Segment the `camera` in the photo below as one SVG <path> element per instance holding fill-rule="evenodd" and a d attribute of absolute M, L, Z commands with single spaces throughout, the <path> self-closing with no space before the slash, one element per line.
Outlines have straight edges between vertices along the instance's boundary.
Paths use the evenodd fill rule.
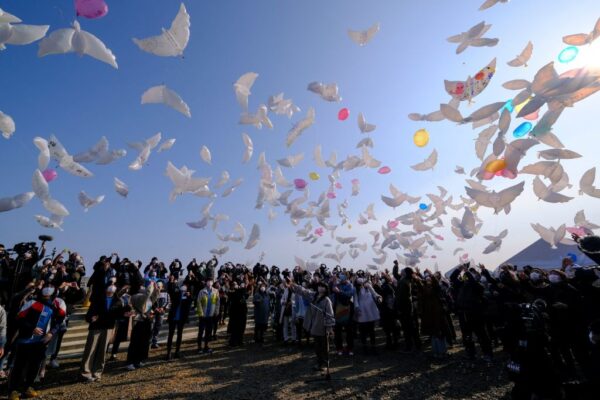
<path fill-rule="evenodd" d="M 24 256 L 26 252 L 30 251 L 33 253 L 37 253 L 37 246 L 35 242 L 20 242 L 22 243 L 15 244 L 13 247 L 13 251 L 20 257 Z"/>

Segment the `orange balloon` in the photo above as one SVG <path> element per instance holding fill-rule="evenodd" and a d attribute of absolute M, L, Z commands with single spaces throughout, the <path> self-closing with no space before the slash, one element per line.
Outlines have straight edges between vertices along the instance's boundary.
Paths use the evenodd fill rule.
<path fill-rule="evenodd" d="M 485 166 L 485 171 L 489 172 L 490 173 L 494 173 L 494 174 L 506 168 L 506 161 L 502 159 L 500 159 L 492 161 Z"/>

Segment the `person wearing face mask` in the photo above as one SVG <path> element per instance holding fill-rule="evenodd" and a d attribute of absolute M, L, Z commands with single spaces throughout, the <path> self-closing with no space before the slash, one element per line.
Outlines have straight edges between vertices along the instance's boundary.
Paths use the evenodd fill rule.
<path fill-rule="evenodd" d="M 174 358 L 179 358 L 184 326 L 188 321 L 190 311 L 192 302 L 192 295 L 187 285 L 184 284 L 180 286 L 177 283 L 174 276 L 171 275 L 167 288 L 171 303 L 167 319 L 168 323 L 167 354 L 166 357 L 168 361 L 172 358 L 171 353 L 174 333 L 176 329 L 177 333 Z"/>
<path fill-rule="evenodd" d="M 121 343 L 127 341 L 132 321 L 131 304 L 131 296 L 129 293 L 129 286 L 125 286 L 119 290 L 115 296 L 119 299 L 125 310 L 124 314 L 117 317 L 112 342 L 111 351 L 111 355 L 108 361 L 116 361 L 119 351 Z"/>
<path fill-rule="evenodd" d="M 484 361 L 491 362 L 493 354 L 491 342 L 486 330 L 485 325 L 484 313 L 485 309 L 484 286 L 479 282 L 480 274 L 473 268 L 469 268 L 469 262 L 456 269 L 451 275 L 450 280 L 451 280 L 456 298 L 456 309 L 462 334 L 463 342 L 467 355 L 471 359 L 475 359 L 475 347 L 474 336 L 476 336 L 480 345 Z"/>
<path fill-rule="evenodd" d="M 136 294 L 131 297 L 131 305 L 134 313 L 133 324 L 127 358 L 127 369 L 131 371 L 143 366 L 145 361 L 148 357 L 149 350 L 152 331 L 152 321 L 154 314 L 152 307 L 159 294 L 154 282 L 150 282 L 147 288 L 140 289 L 139 293 Z"/>
<path fill-rule="evenodd" d="M 576 370 L 573 355 L 580 365 L 585 365 L 587 361 L 587 354 L 585 347 L 586 328 L 584 316 L 582 314 L 583 305 L 581 296 L 578 290 L 568 283 L 565 273 L 560 270 L 556 269 L 551 271 L 549 275 L 550 287 L 547 301 L 549 305 L 551 336 L 550 347 L 553 360 L 560 370 L 564 377 L 572 377 L 576 375 Z"/>
<path fill-rule="evenodd" d="M 377 304 L 382 302 L 382 297 L 375 292 L 370 282 L 363 278 L 356 279 L 356 293 L 354 298 L 355 318 L 358 323 L 360 338 L 365 354 L 376 354 L 375 331 L 375 324 L 380 318 L 379 310 Z M 367 336 L 370 340 L 370 350 L 367 349 Z"/>
<path fill-rule="evenodd" d="M 335 318 L 332 303 L 328 295 L 328 285 L 322 281 L 318 283 L 316 292 L 291 282 L 291 286 L 293 290 L 301 295 L 311 302 L 305 316 L 304 327 L 310 334 L 314 338 L 317 363 L 315 370 L 322 371 L 329 368 L 329 348 L 328 337 L 333 336 L 333 328 L 335 324 Z"/>
<path fill-rule="evenodd" d="M 261 280 L 258 290 L 255 293 L 253 297 L 254 311 L 254 321 L 255 325 L 254 334 L 254 341 L 260 344 L 264 343 L 264 334 L 267 328 L 270 314 L 270 297 L 266 290 L 267 288 L 265 283 Z"/>
<path fill-rule="evenodd" d="M 229 346 L 234 347 L 243 345 L 243 337 L 246 326 L 247 318 L 247 303 L 248 295 L 246 287 L 246 280 L 239 282 L 234 280 L 232 288 L 229 293 L 229 300 L 230 304 L 229 313 L 229 325 L 230 333 Z"/>
<path fill-rule="evenodd" d="M 212 325 L 214 318 L 217 314 L 220 306 L 219 304 L 220 300 L 219 292 L 213 287 L 211 278 L 205 282 L 205 287 L 198 293 L 196 310 L 199 320 L 197 343 L 199 353 L 208 354 L 212 353 L 212 349 L 210 349 L 208 345 L 212 337 Z M 204 343 L 204 347 L 202 349 L 202 342 Z"/>
<path fill-rule="evenodd" d="M 287 283 L 283 283 L 283 289 L 280 304 L 280 312 L 279 323 L 281 326 L 284 343 L 288 344 L 297 341 L 296 326 L 294 322 L 295 318 L 294 311 L 294 299 L 293 292 L 287 282 L 289 279 L 289 274 L 285 274 L 288 271 L 284 271 L 284 275 Z M 291 330 L 291 336 L 289 335 Z"/>
<path fill-rule="evenodd" d="M 16 342 L 14 364 L 8 381 L 9 399 L 19 399 L 19 393 L 23 393 L 28 398 L 38 397 L 40 395 L 32 388 L 45 356 L 46 348 L 53 336 L 57 334 L 59 324 L 66 314 L 66 307 L 62 299 L 53 299 L 55 287 L 47 286 L 42 289 L 36 299 L 31 300 L 24 304 L 17 315 L 18 331 Z"/>
<path fill-rule="evenodd" d="M 158 348 L 158 337 L 163 324 L 163 318 L 165 313 L 167 312 L 170 305 L 170 298 L 168 293 L 162 281 L 157 281 L 157 289 L 159 293 L 156 303 L 153 306 L 154 314 L 154 318 L 152 330 L 151 348 L 154 349 Z"/>
<path fill-rule="evenodd" d="M 354 334 L 355 330 L 354 321 L 354 298 L 356 294 L 356 289 L 349 281 L 347 275 L 343 273 L 339 275 L 338 279 L 334 279 L 332 288 L 333 294 L 332 298 L 335 318 L 334 336 L 334 340 L 336 347 L 337 354 L 341 355 L 345 354 L 350 356 L 354 356 Z M 346 340 L 346 347 L 344 344 L 344 332 Z"/>
<path fill-rule="evenodd" d="M 398 261 L 394 261 L 393 276 L 397 280 L 396 293 L 396 306 L 399 313 L 399 317 L 405 340 L 405 352 L 412 352 L 414 347 L 419 352 L 422 344 L 415 319 L 415 305 L 413 302 L 413 286 L 416 286 L 413 281 L 414 270 L 409 267 L 404 268 L 400 274 Z"/>
<path fill-rule="evenodd" d="M 294 291 L 294 298 L 295 296 L 294 305 L 295 309 L 294 310 L 296 329 L 298 343 L 299 347 L 303 346 L 302 342 L 303 336 L 307 338 L 307 344 L 309 343 L 310 335 L 305 331 L 304 326 L 304 322 L 306 314 L 307 308 L 310 307 L 310 302 L 300 294 Z M 300 284 L 304 288 L 308 288 L 308 282 L 303 280 Z"/>
<path fill-rule="evenodd" d="M 92 382 L 100 379 L 104 368 L 106 354 L 109 338 L 112 336 L 117 318 L 124 316 L 126 310 L 119 298 L 115 296 L 117 288 L 113 285 L 106 288 L 104 302 L 95 301 L 91 305 L 86 314 L 86 320 L 89 324 L 89 330 L 81 363 L 80 372 L 83 379 L 88 382 Z"/>
<path fill-rule="evenodd" d="M 380 308 L 381 312 L 381 324 L 386 336 L 386 350 L 396 349 L 399 339 L 399 328 L 397 324 L 397 317 L 396 306 L 395 289 L 392 284 L 392 279 L 386 272 L 382 278 L 378 293 L 382 296 L 382 300 Z"/>

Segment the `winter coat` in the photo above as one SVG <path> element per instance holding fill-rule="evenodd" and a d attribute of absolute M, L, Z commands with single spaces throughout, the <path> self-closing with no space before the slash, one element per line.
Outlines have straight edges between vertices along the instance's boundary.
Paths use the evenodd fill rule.
<path fill-rule="evenodd" d="M 254 295 L 253 299 L 254 309 L 254 314 L 255 324 L 267 325 L 270 313 L 270 297 L 266 290 L 263 294 L 258 290 Z"/>
<path fill-rule="evenodd" d="M 326 296 L 320 296 L 313 291 L 309 290 L 297 285 L 293 287 L 294 292 L 302 295 L 306 299 L 310 301 L 310 305 L 307 309 L 303 325 L 304 329 L 309 332 L 311 336 L 325 336 L 327 332 L 327 328 L 332 328 L 335 324 L 335 319 L 333 313 L 332 301 Z"/>
<path fill-rule="evenodd" d="M 355 318 L 358 323 L 372 322 L 380 320 L 380 314 L 377 306 L 376 299 L 381 298 L 374 290 L 370 284 L 369 284 L 358 289 L 355 295 L 354 301 L 355 313 Z"/>

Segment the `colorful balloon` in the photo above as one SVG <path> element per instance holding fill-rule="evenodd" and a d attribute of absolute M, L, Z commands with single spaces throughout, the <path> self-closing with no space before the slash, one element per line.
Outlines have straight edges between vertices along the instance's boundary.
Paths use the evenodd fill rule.
<path fill-rule="evenodd" d="M 534 112 L 523 117 L 525 119 L 530 121 L 534 121 L 538 119 L 539 117 L 539 109 Z"/>
<path fill-rule="evenodd" d="M 528 97 L 527 99 L 520 103 L 516 105 L 515 104 L 514 110 L 516 114 L 519 114 L 522 108 L 526 105 L 531 101 L 532 97 Z"/>
<path fill-rule="evenodd" d="M 336 189 L 342 189 L 342 184 L 340 182 L 336 182 L 334 186 L 335 186 Z"/>
<path fill-rule="evenodd" d="M 568 63 L 572 61 L 577 57 L 579 50 L 576 46 L 568 46 L 559 53 L 558 57 L 558 61 L 562 63 Z"/>
<path fill-rule="evenodd" d="M 56 179 L 58 175 L 58 174 L 55 169 L 48 168 L 42 172 L 42 175 L 46 181 L 46 182 L 50 182 Z"/>
<path fill-rule="evenodd" d="M 318 173 L 314 172 L 310 172 L 309 174 L 309 178 L 314 181 L 318 180 L 320 179 L 320 175 Z"/>
<path fill-rule="evenodd" d="M 389 220 L 387 223 L 387 227 L 390 229 L 395 229 L 399 224 L 399 222 L 395 220 Z"/>
<path fill-rule="evenodd" d="M 420 203 L 419 206 L 420 209 L 423 210 L 427 210 L 428 208 L 428 206 L 424 203 Z"/>
<path fill-rule="evenodd" d="M 521 123 L 518 127 L 514 129 L 513 134 L 514 138 L 520 138 L 528 134 L 533 128 L 533 126 L 531 122 L 526 121 L 526 122 Z"/>
<path fill-rule="evenodd" d="M 315 229 L 314 233 L 318 236 L 322 236 L 324 232 L 324 229 L 322 227 L 318 227 L 320 228 Z"/>
<path fill-rule="evenodd" d="M 299 178 L 295 179 L 294 178 L 294 183 L 295 187 L 297 190 L 301 190 L 305 188 L 306 187 L 308 183 L 303 179 Z"/>
<path fill-rule="evenodd" d="M 567 257 L 571 259 L 573 263 L 576 263 L 578 259 L 577 255 L 574 253 L 569 253 L 568 252 Z"/>
<path fill-rule="evenodd" d="M 108 7 L 104 0 L 75 0 L 76 15 L 84 17 L 90 19 L 96 19 L 100 18 L 104 16 L 108 13 Z"/>
<path fill-rule="evenodd" d="M 330 191 L 326 193 L 328 194 L 326 195 L 328 199 L 335 199 L 337 197 L 335 193 L 335 192 Z"/>
<path fill-rule="evenodd" d="M 391 172 L 391 171 L 390 167 L 386 166 L 379 168 L 378 171 L 379 174 L 387 174 Z"/>
<path fill-rule="evenodd" d="M 344 121 L 348 118 L 350 114 L 348 109 L 347 108 L 343 108 L 339 110 L 338 115 L 338 120 L 343 121 Z"/>
<path fill-rule="evenodd" d="M 352 229 L 352 225 L 350 223 L 348 226 L 348 229 Z"/>
<path fill-rule="evenodd" d="M 505 169 L 506 167 L 506 161 L 502 159 L 498 159 L 490 162 L 485 166 L 485 171 L 494 174 Z"/>
<path fill-rule="evenodd" d="M 504 105 L 499 112 L 501 113 L 504 109 L 506 109 L 511 113 L 513 112 L 514 108 L 513 104 L 512 99 L 509 99 Z"/>
<path fill-rule="evenodd" d="M 427 130 L 423 129 L 418 129 L 415 133 L 413 137 L 413 141 L 415 145 L 419 147 L 423 147 L 427 145 L 429 141 L 429 134 Z"/>
<path fill-rule="evenodd" d="M 353 179 L 352 179 L 351 183 L 354 184 L 358 184 L 360 183 L 359 179 L 355 178 Z"/>

